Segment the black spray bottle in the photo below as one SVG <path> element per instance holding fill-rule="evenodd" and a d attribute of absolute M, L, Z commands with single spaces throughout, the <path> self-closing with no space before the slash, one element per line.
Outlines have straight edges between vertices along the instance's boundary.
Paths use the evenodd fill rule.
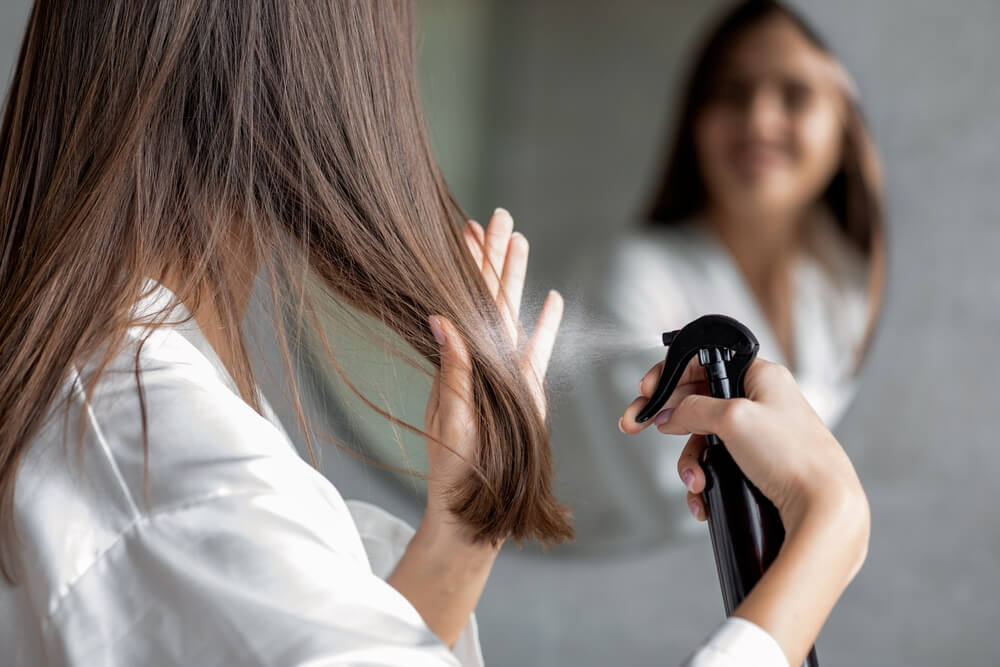
<path fill-rule="evenodd" d="M 700 463 L 706 475 L 706 486 L 703 494 L 714 553 L 727 617 L 731 615 L 777 556 L 785 535 L 777 508 L 744 476 L 717 435 L 709 434 Z M 706 315 L 692 322 L 679 331 L 663 333 L 663 343 L 669 348 L 659 382 L 649 402 L 635 420 L 641 423 L 653 418 L 672 394 L 689 362 L 696 354 L 707 375 L 711 396 L 724 399 L 745 397 L 744 374 L 759 350 L 759 343 L 751 331 L 739 321 L 723 315 Z M 807 667 L 819 667 L 814 647 L 803 664 Z"/>

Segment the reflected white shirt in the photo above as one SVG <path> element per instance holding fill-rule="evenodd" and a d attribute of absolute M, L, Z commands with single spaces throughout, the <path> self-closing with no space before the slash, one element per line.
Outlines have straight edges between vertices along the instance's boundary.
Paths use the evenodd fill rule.
<path fill-rule="evenodd" d="M 611 254 L 609 271 L 602 273 L 601 307 L 630 334 L 655 339 L 660 332 L 680 328 L 704 314 L 721 313 L 738 319 L 754 332 L 760 343 L 759 356 L 794 369 L 796 379 L 808 401 L 828 426 L 835 426 L 857 391 L 856 367 L 868 324 L 868 264 L 862 254 L 848 242 L 829 215 L 815 215 L 806 228 L 807 250 L 795 256 L 792 268 L 795 359 L 787 359 L 744 276 L 721 240 L 702 222 L 694 220 L 671 227 L 647 227 L 620 240 Z M 627 401 L 635 397 L 634 382 L 629 381 Z"/>
<path fill-rule="evenodd" d="M 685 499 L 687 491 L 677 473 L 677 458 L 688 437 L 663 435 L 653 428 L 626 437 L 615 426 L 627 406 L 639 395 L 639 381 L 665 354 L 660 333 L 680 328 L 704 314 L 723 313 L 748 325 L 760 342 L 759 357 L 788 365 L 767 319 L 738 266 L 720 239 L 702 222 L 693 220 L 670 227 L 644 226 L 605 243 L 590 253 L 581 253 L 570 283 L 580 297 L 568 299 L 567 320 L 559 344 L 573 351 L 570 366 L 576 373 L 585 361 L 585 375 L 572 377 L 572 387 L 553 416 L 553 441 L 563 484 L 589 504 L 581 506 L 580 523 L 601 539 L 602 548 L 630 541 L 635 545 L 706 535 L 705 526 L 691 518 Z M 795 374 L 802 391 L 821 418 L 832 428 L 857 393 L 856 363 L 869 323 L 869 263 L 826 215 L 816 215 L 807 230 L 806 243 L 811 252 L 800 254 L 794 265 Z M 583 321 L 574 325 L 574 312 Z"/>
<path fill-rule="evenodd" d="M 344 501 L 330 482 L 300 457 L 261 393 L 266 419 L 239 397 L 232 380 L 196 324 L 182 304 L 176 303 L 170 326 L 153 331 L 138 358 L 146 400 L 149 440 L 148 494 L 145 484 L 140 411 L 133 370 L 136 343 L 146 329 L 135 326 L 128 346 L 105 371 L 88 406 L 82 402 L 82 388 L 96 369 L 86 364 L 74 369 L 63 388 L 72 395 L 68 422 L 54 413 L 31 444 L 21 466 L 14 496 L 20 541 L 15 551 L 19 585 L 0 584 L 0 641 L 7 665 L 428 665 L 482 666 L 483 662 L 474 615 L 451 651 L 431 632 L 409 601 L 384 580 L 396 565 L 414 531 L 404 523 L 372 505 Z M 730 618 L 687 662 L 691 666 L 788 665 L 773 638 L 751 623 Z M 149 279 L 148 294 L 135 305 L 140 314 L 150 313 L 177 301 L 166 287 Z M 81 416 L 85 424 L 83 445 L 77 456 L 75 429 Z"/>

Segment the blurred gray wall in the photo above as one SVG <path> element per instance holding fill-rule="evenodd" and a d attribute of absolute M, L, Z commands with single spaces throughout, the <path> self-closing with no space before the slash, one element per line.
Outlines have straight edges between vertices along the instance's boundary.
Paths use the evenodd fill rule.
<path fill-rule="evenodd" d="M 995 71 L 1000 4 L 987 0 L 944 3 L 928 0 L 801 2 L 860 83 L 871 125 L 885 160 L 890 211 L 890 278 L 886 306 L 860 396 L 838 431 L 868 490 L 874 517 L 871 551 L 866 566 L 833 614 L 818 644 L 822 665 L 999 665 L 1000 519 L 995 501 L 1000 462 L 997 363 L 992 357 L 1000 315 L 1000 198 L 1000 88 Z M 566 256 L 630 220 L 655 177 L 678 74 L 716 2 L 632 0 L 511 0 L 496 2 L 428 0 L 426 48 L 432 48 L 428 107 L 439 155 L 461 201 L 480 220 L 499 203 L 510 209 L 533 243 L 532 282 L 539 285 L 560 284 Z M 542 557 L 505 548 L 477 611 L 487 662 L 496 665 L 674 665 L 721 620 L 721 606 L 708 538 L 609 559 Z M 421 510 L 401 488 L 334 449 L 325 456 L 324 469 L 346 496 L 372 500 L 416 523 Z M 10 71 L 29 3 L 9 0 L 0 5 L 0 72 Z M 452 77 L 468 94 L 434 93 L 433 78 Z M 278 406 L 287 426 L 296 423 L 286 406 Z"/>
<path fill-rule="evenodd" d="M 26 20 L 32 4 L 25 0 L 4 0 L 0 5 L 0 79 L 3 83 L 5 91 L 16 62 L 22 39 Z"/>

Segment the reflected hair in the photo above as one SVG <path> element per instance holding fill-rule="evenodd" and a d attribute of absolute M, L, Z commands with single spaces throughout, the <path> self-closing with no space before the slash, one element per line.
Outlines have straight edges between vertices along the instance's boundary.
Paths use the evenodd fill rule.
<path fill-rule="evenodd" d="M 16 474 L 29 444 L 46 420 L 72 367 L 94 357 L 100 361 L 84 383 L 85 400 L 91 400 L 101 374 L 125 346 L 146 277 L 179 276 L 174 292 L 193 314 L 208 298 L 236 352 L 230 369 L 242 398 L 261 413 L 237 296 L 247 291 L 245 266 L 262 267 L 281 357 L 290 372 L 304 331 L 319 341 L 336 370 L 341 368 L 317 314 L 345 304 L 385 326 L 407 344 L 394 351 L 431 372 L 441 361 L 426 319 L 436 313 L 452 320 L 471 352 L 474 399 L 481 444 L 468 477 L 451 490 L 450 507 L 478 540 L 496 543 L 506 537 L 554 542 L 572 537 L 568 511 L 555 500 L 548 427 L 519 368 L 517 347 L 505 332 L 500 312 L 461 235 L 465 216 L 450 194 L 432 155 L 416 86 L 415 10 L 412 1 L 313 0 L 110 0 L 94 3 L 65 0 L 37 0 L 32 9 L 6 103 L 0 138 L 0 341 L 0 526 L 6 555 L 16 538 L 14 495 Z M 139 344 L 134 368 L 147 470 L 150 456 L 145 402 L 139 368 Z M 314 447 L 293 373 L 290 395 L 311 454 Z M 411 431 L 422 433 L 362 396 L 368 406 Z M 13 581 L 12 561 L 4 557 L 2 573 Z M 165 324 L 160 317 L 144 324 L 152 330 Z"/>
<path fill-rule="evenodd" d="M 716 80 L 734 43 L 750 30 L 766 20 L 781 17 L 789 20 L 816 49 L 836 60 L 835 55 L 813 27 L 798 13 L 783 3 L 772 0 L 750 0 L 736 4 L 719 18 L 698 51 L 681 97 L 680 114 L 670 144 L 660 180 L 644 218 L 653 226 L 677 225 L 702 212 L 708 203 L 708 193 L 699 164 L 694 137 L 697 118 L 710 101 Z M 861 349 L 866 351 L 880 305 L 884 279 L 883 239 L 884 209 L 879 159 L 862 113 L 856 91 L 848 79 L 844 92 L 847 111 L 844 125 L 842 159 L 839 166 L 820 197 L 832 214 L 839 229 L 869 262 L 869 327 Z"/>

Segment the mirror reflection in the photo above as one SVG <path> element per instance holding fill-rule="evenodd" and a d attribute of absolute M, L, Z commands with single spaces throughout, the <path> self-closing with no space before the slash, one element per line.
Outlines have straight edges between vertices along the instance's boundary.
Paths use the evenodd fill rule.
<path fill-rule="evenodd" d="M 614 427 L 618 415 L 638 394 L 637 380 L 663 353 L 658 336 L 707 313 L 725 313 L 747 324 L 761 342 L 760 356 L 788 366 L 818 414 L 833 427 L 856 394 L 858 375 L 881 304 L 884 269 L 882 190 L 878 152 L 865 125 L 859 91 L 850 73 L 821 37 L 822 30 L 786 8 L 752 3 L 729 5 L 713 16 L 691 7 L 687 48 L 661 63 L 626 48 L 601 66 L 576 67 L 571 56 L 589 58 L 587 40 L 564 27 L 540 47 L 538 25 L 557 25 L 566 9 L 553 2 L 514 7 L 501 18 L 494 3 L 424 2 L 423 6 L 425 107 L 439 157 L 462 204 L 482 220 L 496 204 L 510 208 L 519 227 L 531 238 L 538 283 L 563 285 L 569 308 L 554 367 L 552 433 L 561 498 L 574 509 L 578 538 L 568 549 L 595 553 L 619 551 L 704 531 L 685 511 L 685 489 L 677 473 L 678 438 L 649 431 L 627 439 Z M 398 470 L 425 470 L 423 441 L 368 410 L 324 368 L 318 374 L 349 417 L 353 437 L 371 457 Z M 407 423 L 422 423 L 427 377 L 388 358 L 370 359 L 348 375 L 371 379 L 370 394 Z M 611 112 L 645 120 L 646 156 L 637 155 L 629 173 L 645 187 L 628 192 L 617 172 L 611 131 L 572 137 L 581 147 L 564 150 L 547 135 L 561 124 L 617 128 L 604 121 Z M 594 17 L 595 27 L 622 32 L 610 41 L 628 43 L 640 28 L 626 17 Z M 589 217 L 569 213 L 607 196 L 622 203 L 618 211 Z M 396 472 L 398 481 L 420 498 L 424 483 L 417 477 Z M 367 342 L 343 334 L 342 342 L 363 351 Z M 564 81 L 583 72 L 596 80 L 570 85 Z M 615 88 L 623 95 L 611 101 L 595 92 Z M 570 258 L 565 239 L 587 249 Z M 576 150 L 590 156 L 584 176 Z M 510 100 L 506 92 L 525 90 L 524 99 Z M 589 356 L 570 359 L 586 347 L 598 350 Z M 625 82 L 608 83 L 619 69 Z"/>

